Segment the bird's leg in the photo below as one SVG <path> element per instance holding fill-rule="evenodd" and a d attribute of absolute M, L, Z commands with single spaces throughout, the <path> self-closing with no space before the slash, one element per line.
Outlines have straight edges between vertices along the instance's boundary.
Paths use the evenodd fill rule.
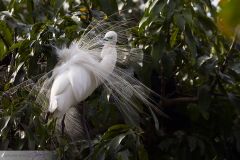
<path fill-rule="evenodd" d="M 81 119 L 83 126 L 84 133 L 86 134 L 88 140 L 90 151 L 91 154 L 93 151 L 91 142 L 91 138 L 89 132 L 88 125 L 87 127 L 87 122 L 85 116 L 85 103 L 83 102 L 80 104 L 82 105 L 81 110 L 81 116 L 82 114 Z"/>
<path fill-rule="evenodd" d="M 45 119 L 45 123 L 47 123 L 50 115 L 52 113 L 48 112 L 47 113 Z"/>
<path fill-rule="evenodd" d="M 66 114 L 64 114 L 62 120 L 61 124 L 62 126 L 61 130 L 62 128 L 62 137 L 64 134 L 65 124 L 64 120 L 65 122 L 65 118 Z"/>

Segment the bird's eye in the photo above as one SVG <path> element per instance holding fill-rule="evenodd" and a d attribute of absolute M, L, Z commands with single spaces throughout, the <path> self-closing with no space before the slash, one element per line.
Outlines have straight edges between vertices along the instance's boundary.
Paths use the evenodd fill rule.
<path fill-rule="evenodd" d="M 105 41 L 109 41 L 113 40 L 113 37 L 108 37 L 104 38 Z"/>

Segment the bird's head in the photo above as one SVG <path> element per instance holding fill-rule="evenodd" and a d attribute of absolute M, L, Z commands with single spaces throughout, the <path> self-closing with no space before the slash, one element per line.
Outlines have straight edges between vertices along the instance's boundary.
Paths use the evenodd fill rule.
<path fill-rule="evenodd" d="M 108 31 L 105 35 L 103 39 L 105 43 L 115 45 L 117 42 L 117 33 L 113 31 Z"/>

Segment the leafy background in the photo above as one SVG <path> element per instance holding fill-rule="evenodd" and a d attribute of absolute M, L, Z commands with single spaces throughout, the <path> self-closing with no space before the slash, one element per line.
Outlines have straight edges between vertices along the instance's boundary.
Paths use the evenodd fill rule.
<path fill-rule="evenodd" d="M 224 159 L 240 159 L 240 116 L 239 112 L 240 100 L 240 64 L 239 21 L 238 10 L 240 5 L 238 0 L 221 1 L 219 6 L 214 6 L 210 0 L 138 0 L 134 1 L 118 0 L 95 0 L 91 1 L 63 0 L 0 0 L 0 88 L 1 92 L 0 113 L 0 150 L 55 150 L 59 159 L 91 159 L 146 160 L 209 159 L 213 160 Z M 160 129 L 155 128 L 152 118 L 148 112 L 142 116 L 141 127 L 133 127 L 125 122 L 114 105 L 108 102 L 104 90 L 100 87 L 87 101 L 88 106 L 85 112 L 84 117 L 90 129 L 89 135 L 75 141 L 55 133 L 55 119 L 45 122 L 40 107 L 34 102 L 34 98 L 27 91 L 28 87 L 6 94 L 7 90 L 30 79 L 38 80 L 40 76 L 53 68 L 56 63 L 56 58 L 53 46 L 69 45 L 75 39 L 79 39 L 81 35 L 94 16 L 100 16 L 100 10 L 109 15 L 117 12 L 120 8 L 128 10 L 130 15 L 136 20 L 136 26 L 131 29 L 134 37 L 129 43 L 134 47 L 142 47 L 145 53 L 143 66 L 134 70 L 138 79 L 165 98 L 161 100 L 154 96 L 162 111 L 167 114 L 169 118 L 158 116 Z M 145 2 L 146 8 L 142 9 Z"/>

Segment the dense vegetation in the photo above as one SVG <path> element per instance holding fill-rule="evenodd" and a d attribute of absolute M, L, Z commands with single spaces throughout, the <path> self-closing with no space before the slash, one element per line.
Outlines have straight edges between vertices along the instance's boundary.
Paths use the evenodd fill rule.
<path fill-rule="evenodd" d="M 240 66 L 239 19 L 237 12 L 240 5 L 238 0 L 233 0 L 228 4 L 223 4 L 217 7 L 212 5 L 211 0 L 148 0 L 145 10 L 142 9 L 143 0 L 136 1 L 110 0 L 77 1 L 73 0 L 9 0 L 0 0 L 0 100 L 0 150 L 56 150 L 60 158 L 71 159 L 116 159 L 120 160 L 135 159 L 143 160 L 208 159 L 214 160 L 221 159 L 240 159 Z M 101 87 L 86 101 L 87 107 L 84 115 L 90 130 L 90 136 L 85 137 L 78 141 L 70 141 L 68 138 L 55 133 L 55 119 L 50 120 L 46 123 L 42 114 L 41 109 L 34 101 L 34 97 L 28 92 L 31 85 L 21 85 L 20 89 L 14 89 L 10 92 L 4 92 L 19 84 L 31 84 L 27 79 L 37 80 L 45 73 L 51 70 L 57 62 L 53 46 L 68 45 L 74 40 L 79 38 L 92 19 L 103 11 L 108 16 L 118 11 L 119 7 L 126 10 L 131 10 L 130 15 L 136 20 L 136 26 L 132 28 L 134 38 L 128 43 L 135 47 L 143 47 L 145 60 L 142 67 L 137 67 L 135 71 L 137 78 L 143 82 L 157 93 L 166 98 L 162 99 L 155 98 L 160 108 L 169 118 L 159 116 L 159 129 L 154 126 L 153 117 L 146 111 L 147 116 L 143 116 L 141 127 L 137 128 L 125 123 L 115 106 L 107 101 Z"/>

